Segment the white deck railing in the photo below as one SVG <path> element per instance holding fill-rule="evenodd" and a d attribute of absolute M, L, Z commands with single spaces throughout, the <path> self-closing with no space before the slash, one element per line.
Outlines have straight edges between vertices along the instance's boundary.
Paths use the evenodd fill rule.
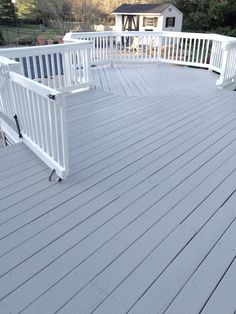
<path fill-rule="evenodd" d="M 93 85 L 91 67 L 91 63 L 108 63 L 116 61 L 140 62 L 161 62 L 200 67 L 218 72 L 220 76 L 216 84 L 221 87 L 236 83 L 236 39 L 230 37 L 208 34 L 179 33 L 169 32 L 104 32 L 102 33 L 68 33 L 64 39 L 67 44 L 35 47 L 0 49 L 0 58 L 0 123 L 6 133 L 15 141 L 20 141 L 18 136 L 20 132 L 26 145 L 32 149 L 50 168 L 54 169 L 60 178 L 66 178 L 68 174 L 68 160 L 67 137 L 64 96 L 63 92 Z M 16 117 L 19 125 L 16 129 Z"/>
<path fill-rule="evenodd" d="M 64 97 L 62 93 L 41 84 L 23 76 L 17 72 L 11 71 L 11 64 L 15 67 L 18 64 L 8 59 L 9 65 L 1 56 L 0 61 L 0 87 L 1 91 L 0 104 L 0 124 L 3 129 L 14 142 L 21 140 L 43 161 L 52 169 L 55 169 L 56 174 L 62 179 L 66 178 L 68 174 L 68 161 L 67 134 Z"/>
<path fill-rule="evenodd" d="M 67 90 L 83 87 L 91 86 L 93 84 L 91 72 L 91 57 L 92 42 L 75 42 L 67 45 L 63 44 L 55 45 L 41 46 L 18 48 L 9 48 L 0 50 L 1 55 L 20 62 L 21 66 L 21 71 L 24 76 L 57 90 Z"/>
<path fill-rule="evenodd" d="M 236 38 L 212 34 L 185 33 L 181 32 L 98 32 L 91 33 L 68 33 L 64 38 L 64 42 L 74 42 L 77 40 L 88 40 L 92 41 L 92 51 L 91 58 L 93 63 L 101 63 L 119 61 L 138 62 L 161 62 L 200 67 L 218 72 L 220 75 L 217 85 L 222 86 L 233 83 L 235 79 L 235 70 L 236 66 L 234 62 L 236 56 L 235 47 Z"/>

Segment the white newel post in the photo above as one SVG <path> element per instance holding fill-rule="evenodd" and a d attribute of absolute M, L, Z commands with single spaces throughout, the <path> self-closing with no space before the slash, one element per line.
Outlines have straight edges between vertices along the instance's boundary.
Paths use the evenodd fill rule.
<path fill-rule="evenodd" d="M 109 35 L 110 41 L 110 54 L 109 59 L 112 64 L 113 61 L 113 42 L 114 44 L 113 39 L 113 35 L 111 34 Z"/>
<path fill-rule="evenodd" d="M 161 34 L 159 32 L 158 37 L 158 41 L 157 45 L 158 43 L 157 52 L 157 62 L 159 63 L 161 60 L 161 54 L 162 44 L 163 38 Z"/>
<path fill-rule="evenodd" d="M 214 39 L 212 42 L 212 46 L 210 58 L 209 67 L 209 71 L 213 71 L 213 67 L 215 63 L 216 55 L 216 42 Z"/>
<path fill-rule="evenodd" d="M 222 55 L 221 72 L 220 77 L 216 82 L 216 86 L 220 87 L 218 88 L 223 88 L 225 80 L 225 75 L 227 67 L 228 56 L 229 50 L 229 42 L 223 42 L 222 47 Z"/>
<path fill-rule="evenodd" d="M 70 51 L 67 51 L 63 53 L 64 73 L 65 82 L 65 87 L 67 87 L 73 85 L 72 79 L 72 75 L 71 68 L 72 63 Z"/>
<path fill-rule="evenodd" d="M 62 150 L 61 155 L 62 153 L 61 160 L 62 158 L 61 163 L 64 169 L 61 175 L 62 180 L 63 179 L 67 177 L 69 172 L 69 164 L 68 145 L 68 136 L 67 127 L 66 108 L 66 100 L 65 95 L 64 95 L 61 93 L 57 96 L 58 100 L 58 104 L 60 107 L 60 115 L 61 135 L 61 144 Z"/>
<path fill-rule="evenodd" d="M 86 49 L 85 50 L 85 58 L 87 73 L 86 78 L 86 82 L 84 83 L 89 83 L 93 81 L 92 78 L 91 57 L 92 45 L 91 43 L 91 47 Z M 92 85 L 94 85 L 93 83 Z"/>

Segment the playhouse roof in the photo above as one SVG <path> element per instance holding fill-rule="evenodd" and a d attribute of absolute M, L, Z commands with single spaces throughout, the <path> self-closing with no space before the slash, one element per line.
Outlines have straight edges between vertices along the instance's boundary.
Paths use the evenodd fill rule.
<path fill-rule="evenodd" d="M 154 13 L 161 13 L 172 4 L 168 3 L 164 3 L 166 4 L 123 4 L 113 11 L 113 13 Z"/>

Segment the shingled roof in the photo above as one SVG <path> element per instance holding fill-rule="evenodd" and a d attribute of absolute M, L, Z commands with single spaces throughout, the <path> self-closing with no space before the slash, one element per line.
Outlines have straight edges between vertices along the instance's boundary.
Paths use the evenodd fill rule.
<path fill-rule="evenodd" d="M 170 3 L 165 3 L 167 4 L 123 4 L 113 11 L 113 13 L 161 13 L 167 8 L 170 6 Z"/>

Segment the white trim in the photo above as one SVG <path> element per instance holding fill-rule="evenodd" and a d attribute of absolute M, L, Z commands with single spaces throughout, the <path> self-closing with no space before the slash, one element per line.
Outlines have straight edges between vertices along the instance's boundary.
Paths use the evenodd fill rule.
<path fill-rule="evenodd" d="M 147 15 L 151 14 L 155 15 L 159 14 L 157 15 L 163 15 L 163 12 L 169 8 L 170 7 L 171 7 L 175 10 L 180 14 L 183 15 L 183 14 L 178 8 L 171 4 L 169 4 L 168 7 L 167 7 L 160 12 L 153 13 L 143 12 L 139 13 L 131 12 L 133 13 L 123 12 L 112 12 L 112 14 L 117 15 Z"/>
<path fill-rule="evenodd" d="M 161 13 L 148 13 L 142 12 L 144 13 L 116 13 L 118 14 L 114 13 L 112 14 L 117 15 L 123 15 L 121 16 L 126 15 L 132 15 L 147 16 L 160 16 L 163 14 Z"/>

